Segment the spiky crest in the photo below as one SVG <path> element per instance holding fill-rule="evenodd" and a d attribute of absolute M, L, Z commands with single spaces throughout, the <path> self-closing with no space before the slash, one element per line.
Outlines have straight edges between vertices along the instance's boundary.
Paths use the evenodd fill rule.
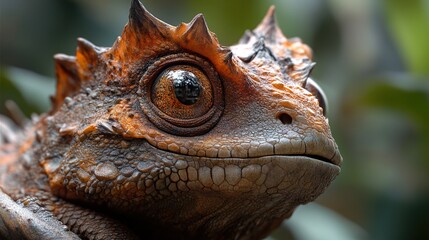
<path fill-rule="evenodd" d="M 167 43 L 171 37 L 171 33 L 174 27 L 160 20 L 147 11 L 143 5 L 137 0 L 133 0 L 129 12 L 129 20 L 121 35 L 113 45 L 109 52 L 115 60 L 122 63 L 127 62 L 143 61 L 145 57 L 150 57 L 150 53 L 154 51 L 150 48 L 155 48 L 162 45 L 163 43 Z"/>
<path fill-rule="evenodd" d="M 96 66 L 98 65 L 99 61 L 99 56 L 102 50 L 102 49 L 96 46 L 87 40 L 82 38 L 78 38 L 77 41 L 76 59 L 79 67 L 79 74 L 81 78 L 91 73 L 91 67 Z"/>
<path fill-rule="evenodd" d="M 83 38 L 79 38 L 76 57 L 70 57 L 63 55 L 56 55 L 56 68 L 58 81 L 56 94 L 53 98 L 53 113 L 59 108 L 67 96 L 72 96 L 80 89 L 82 82 L 91 79 L 96 67 L 103 63 L 110 62 L 106 66 L 116 65 L 120 72 L 115 72 L 117 78 L 126 77 L 128 73 L 134 69 L 135 65 L 171 52 L 184 51 L 194 52 L 210 60 L 215 67 L 222 72 L 235 72 L 232 62 L 233 55 L 230 49 L 220 45 L 214 33 L 210 31 L 202 14 L 198 14 L 187 24 L 183 23 L 176 27 L 171 26 L 155 17 L 145 9 L 139 0 L 132 0 L 129 15 L 129 21 L 119 38 L 110 49 L 99 48 Z M 272 5 L 260 24 L 252 31 L 247 31 L 239 43 L 254 44 L 255 48 L 254 53 L 262 52 L 266 53 L 275 60 L 284 58 L 277 55 L 276 49 L 283 49 L 287 48 L 293 58 L 302 60 L 291 65 L 288 71 L 290 77 L 304 84 L 314 65 L 311 61 L 311 50 L 299 40 L 286 39 L 277 24 L 275 17 L 275 9 Z M 256 44 L 262 40 L 262 44 Z M 262 48 L 257 46 L 267 46 Z M 280 51 L 280 55 L 285 54 Z"/>
<path fill-rule="evenodd" d="M 148 35 L 155 36 L 163 36 L 166 29 L 173 27 L 168 24 L 162 21 L 155 17 L 149 12 L 145 8 L 140 2 L 139 0 L 133 0 L 130 8 L 129 15 L 129 25 L 133 28 L 133 32 L 148 36 Z"/>
<path fill-rule="evenodd" d="M 87 80 L 92 73 L 92 67 L 97 66 L 99 62 L 99 57 L 102 49 L 94 45 L 88 41 L 82 38 L 77 38 L 77 44 L 76 57 L 60 54 L 54 55 L 55 63 L 55 67 L 57 82 L 56 91 L 55 95 L 51 97 L 53 107 L 49 113 L 53 113 L 57 111 L 63 103 L 66 97 L 74 95 L 81 88 L 82 81 Z"/>
<path fill-rule="evenodd" d="M 239 53 L 247 53 L 243 55 L 239 55 L 239 58 L 244 62 L 249 62 L 256 57 L 263 53 L 264 58 L 270 57 L 280 63 L 284 68 L 284 73 L 301 85 L 304 86 L 315 64 L 311 61 L 312 57 L 311 49 L 298 38 L 293 38 L 287 39 L 283 34 L 277 23 L 275 15 L 275 7 L 271 6 L 260 24 L 252 31 L 247 30 L 240 40 L 239 44 L 245 44 L 251 48 L 249 52 L 244 51 Z M 295 59 L 295 62 L 287 62 L 286 59 Z"/>
<path fill-rule="evenodd" d="M 275 7 L 271 6 L 267 12 L 265 16 L 259 25 L 252 31 L 246 31 L 243 36 L 240 40 L 240 43 L 248 43 L 249 41 L 263 37 L 268 44 L 276 44 L 277 42 L 287 40 L 278 26 L 275 15 Z"/>
<path fill-rule="evenodd" d="M 194 52 L 209 59 L 213 62 L 217 62 L 224 64 L 223 60 L 228 59 L 230 51 L 220 46 L 215 34 L 210 31 L 202 14 L 195 16 L 192 21 L 187 24 L 183 23 L 176 27 L 167 24 L 150 14 L 138 0 L 133 0 L 130 10 L 129 21 L 124 30 L 109 52 L 115 62 L 124 64 L 127 63 L 131 65 L 140 62 L 144 62 L 160 55 L 167 54 L 171 52 L 184 51 Z M 217 60 L 222 58 L 222 62 Z"/>
<path fill-rule="evenodd" d="M 53 106 L 51 112 L 57 111 L 62 104 L 65 98 L 71 95 L 80 89 L 80 80 L 77 69 L 76 62 L 76 57 L 69 56 L 62 54 L 57 54 L 54 56 L 55 62 L 55 66 L 57 81 L 56 91 L 56 95 L 51 98 Z"/>
<path fill-rule="evenodd" d="M 285 37 L 282 32 L 277 23 L 275 15 L 275 7 L 271 6 L 262 21 L 257 27 L 257 28 L 253 31 L 259 35 L 265 36 L 264 37 L 268 43 L 276 43 L 280 40 L 284 40 L 286 38 Z"/>
<path fill-rule="evenodd" d="M 183 34 L 183 39 L 184 37 L 185 41 L 192 40 L 207 45 L 211 44 L 210 45 L 214 42 L 211 34 L 204 17 L 202 14 L 197 14 L 187 26 L 186 30 Z"/>

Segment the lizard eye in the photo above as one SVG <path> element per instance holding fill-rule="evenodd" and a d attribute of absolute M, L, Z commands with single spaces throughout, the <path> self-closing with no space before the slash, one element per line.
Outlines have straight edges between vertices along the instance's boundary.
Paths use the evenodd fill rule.
<path fill-rule="evenodd" d="M 204 73 L 196 67 L 185 65 L 177 65 L 175 66 L 169 67 L 159 74 L 152 87 L 151 94 L 152 101 L 155 106 L 164 113 L 172 117 L 184 119 L 188 119 L 201 116 L 209 110 L 213 104 L 213 92 L 210 81 Z"/>
<path fill-rule="evenodd" d="M 139 93 L 143 95 L 140 99 L 143 111 L 152 123 L 162 130 L 177 135 L 191 136 L 203 134 L 211 129 L 218 121 L 223 111 L 224 106 L 223 91 L 220 79 L 217 73 L 209 62 L 199 57 L 188 54 L 173 54 L 159 59 L 148 68 L 140 81 Z"/>

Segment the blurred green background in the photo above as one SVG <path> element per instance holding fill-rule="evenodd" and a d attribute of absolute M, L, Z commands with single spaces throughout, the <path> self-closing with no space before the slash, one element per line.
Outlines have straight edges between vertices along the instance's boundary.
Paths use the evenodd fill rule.
<path fill-rule="evenodd" d="M 429 1 L 423 0 L 329 0 L 325 1 L 315 0 L 237 0 L 231 1 L 209 0 L 147 0 L 143 3 L 156 16 L 173 25 L 189 21 L 198 13 L 203 12 L 210 28 L 216 34 L 223 45 L 235 44 L 245 29 L 252 29 L 257 25 L 270 5 L 276 5 L 279 24 L 287 37 L 299 37 L 313 48 L 317 64 L 313 74 L 328 95 L 330 106 L 328 115 L 333 132 L 344 158 L 342 173 L 328 190 L 313 204 L 299 208 L 291 220 L 271 236 L 272 239 L 373 239 L 378 240 L 429 239 Z M 40 113 L 49 109 L 48 96 L 54 92 L 54 66 L 52 56 L 56 53 L 74 54 L 77 37 L 83 37 L 100 46 L 111 46 L 127 21 L 130 0 L 41 0 L 37 1 L 21 0 L 0 0 L 0 112 L 4 113 L 5 99 L 14 99 L 28 116 L 33 112 Z"/>

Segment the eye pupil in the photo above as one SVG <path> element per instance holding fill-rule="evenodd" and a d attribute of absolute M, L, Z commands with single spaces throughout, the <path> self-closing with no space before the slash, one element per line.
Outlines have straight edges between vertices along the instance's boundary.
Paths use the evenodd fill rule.
<path fill-rule="evenodd" d="M 191 105 L 198 101 L 201 91 L 201 86 L 199 81 L 197 77 L 192 73 L 187 71 L 178 70 L 169 72 L 171 79 L 173 79 L 173 86 L 175 95 L 178 100 L 182 103 L 186 105 Z"/>

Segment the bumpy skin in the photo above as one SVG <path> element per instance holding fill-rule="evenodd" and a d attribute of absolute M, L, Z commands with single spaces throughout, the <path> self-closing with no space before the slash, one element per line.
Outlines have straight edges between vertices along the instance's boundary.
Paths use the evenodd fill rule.
<path fill-rule="evenodd" d="M 31 238 L 34 233 L 46 234 L 45 239 L 67 238 L 100 239 L 168 238 L 181 239 L 257 239 L 265 236 L 291 214 L 297 206 L 313 200 L 322 193 L 339 172 L 342 159 L 323 113 L 325 103 L 314 82 L 308 78 L 313 65 L 310 49 L 298 39 L 286 39 L 275 23 L 273 7 L 256 30 L 246 32 L 238 45 L 227 47 L 220 46 L 214 34 L 209 31 L 202 15 L 198 15 L 189 23 L 173 27 L 152 16 L 138 1 L 133 0 L 129 20 L 122 34 L 111 48 L 99 48 L 79 38 L 76 57 L 56 54 L 57 92 L 53 99 L 53 110 L 38 119 L 21 134 L 16 136 L 4 130 L 0 156 L 0 233 L 9 238 Z M 166 73 L 169 69 L 191 71 L 200 80 L 201 92 L 196 103 L 187 105 L 180 102 L 172 89 L 172 80 Z M 46 222 L 57 231 L 49 231 L 40 224 L 27 224 L 37 222 Z"/>

